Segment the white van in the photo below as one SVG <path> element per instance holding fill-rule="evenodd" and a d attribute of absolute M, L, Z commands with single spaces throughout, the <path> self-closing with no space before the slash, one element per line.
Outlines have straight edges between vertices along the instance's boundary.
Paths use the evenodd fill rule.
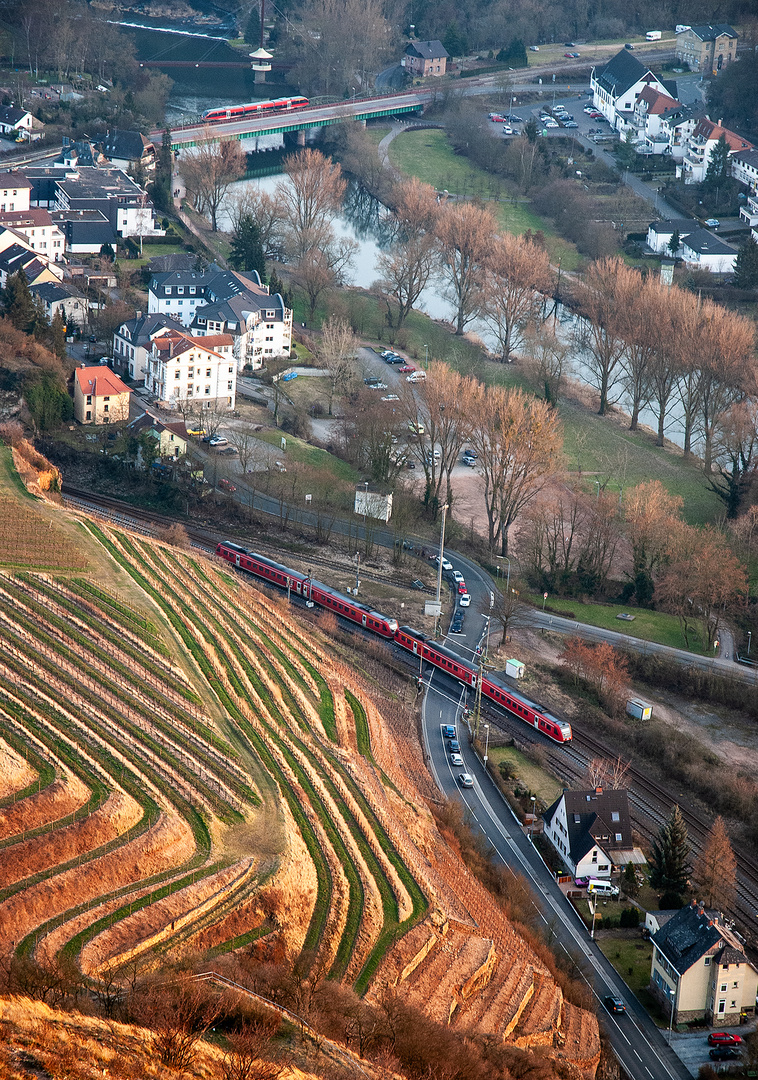
<path fill-rule="evenodd" d="M 590 879 L 587 886 L 587 892 L 594 895 L 608 897 L 617 897 L 619 894 L 619 888 L 611 883 L 609 880 L 595 879 Z"/>

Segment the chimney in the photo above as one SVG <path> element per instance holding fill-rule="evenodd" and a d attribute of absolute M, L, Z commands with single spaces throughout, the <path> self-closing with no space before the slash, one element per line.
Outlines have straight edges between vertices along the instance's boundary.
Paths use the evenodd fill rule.
<path fill-rule="evenodd" d="M 142 318 L 142 311 L 138 310 L 136 312 L 136 319 L 138 320 Z"/>
<path fill-rule="evenodd" d="M 86 365 L 83 361 L 80 366 L 83 370 L 86 366 Z"/>
<path fill-rule="evenodd" d="M 595 790 L 595 795 L 600 797 L 603 793 L 603 788 L 601 787 L 596 787 Z"/>

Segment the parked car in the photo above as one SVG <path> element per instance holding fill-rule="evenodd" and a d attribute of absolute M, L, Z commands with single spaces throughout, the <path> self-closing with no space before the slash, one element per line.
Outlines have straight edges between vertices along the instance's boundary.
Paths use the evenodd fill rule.
<path fill-rule="evenodd" d="M 538 46 L 529 46 L 529 51 L 537 52 L 540 51 Z"/>
<path fill-rule="evenodd" d="M 391 365 L 395 365 L 399 364 L 401 365 L 406 363 L 406 359 L 398 354 L 392 354 L 390 357 L 386 358 L 386 362 Z"/>
<path fill-rule="evenodd" d="M 374 383 L 369 384 L 369 388 L 379 390 L 384 390 L 388 389 L 388 384 L 379 381 Z"/>
<path fill-rule="evenodd" d="M 363 380 L 365 385 L 370 386 L 375 386 L 380 383 L 379 379 L 375 377 L 367 377 Z"/>
<path fill-rule="evenodd" d="M 405 466 L 407 470 L 415 470 L 416 466 L 415 462 L 413 460 L 409 459 L 406 462 Z"/>
<path fill-rule="evenodd" d="M 187 428 L 188 435 L 192 437 L 201 438 L 205 440 L 207 433 L 205 429 L 197 427 Z"/>
<path fill-rule="evenodd" d="M 470 448 L 466 448 L 463 452 L 464 456 L 469 457 L 475 460 L 477 459 L 478 455 L 476 451 Z"/>
<path fill-rule="evenodd" d="M 463 623 L 462 619 L 454 618 L 451 624 L 450 631 L 451 634 L 459 634 L 463 632 Z"/>
<path fill-rule="evenodd" d="M 452 572 L 454 568 L 452 564 L 447 559 L 443 557 L 442 562 L 442 568 L 444 572 Z M 433 563 L 438 566 L 440 561 L 439 556 L 434 556 L 432 559 Z"/>
<path fill-rule="evenodd" d="M 586 104 L 583 109 L 584 113 L 591 114 L 594 110 L 594 106 L 590 104 Z"/>
<path fill-rule="evenodd" d="M 224 436 L 218 434 L 213 436 L 209 440 L 209 445 L 212 447 L 224 446 L 227 445 L 228 441 Z"/>
<path fill-rule="evenodd" d="M 563 126 L 568 129 L 574 129 L 578 128 L 578 123 L 570 119 L 563 122 Z"/>
<path fill-rule="evenodd" d="M 413 372 L 417 369 L 413 365 L 409 364 L 404 364 L 397 369 L 401 373 L 408 373 Z"/>
<path fill-rule="evenodd" d="M 619 997 L 615 995 L 609 995 L 604 998 L 604 1003 L 609 1012 L 616 1014 L 625 1013 L 626 1009 L 623 1000 Z"/>
<path fill-rule="evenodd" d="M 395 355 L 393 350 L 383 350 L 380 355 L 383 359 L 387 359 L 389 357 Z"/>
<path fill-rule="evenodd" d="M 218 486 L 223 490 L 227 492 L 232 493 L 236 492 L 236 486 L 227 479 L 222 477 L 219 481 Z"/>
<path fill-rule="evenodd" d="M 742 1040 L 741 1036 L 727 1032 L 722 1031 L 718 1032 L 711 1032 L 708 1036 L 707 1041 L 710 1046 L 729 1046 L 742 1044 Z"/>
<path fill-rule="evenodd" d="M 282 381 L 287 382 L 294 380 L 298 377 L 297 372 L 288 372 L 282 376 Z"/>
<path fill-rule="evenodd" d="M 390 394 L 382 396 L 381 400 L 386 402 L 390 402 L 399 401 L 399 396 L 395 394 Z"/>
<path fill-rule="evenodd" d="M 718 1061 L 740 1058 L 739 1050 L 731 1046 L 717 1046 L 709 1050 L 709 1055 L 711 1059 Z"/>
<path fill-rule="evenodd" d="M 506 114 L 505 119 L 506 122 L 517 124 L 523 123 L 523 118 L 515 114 Z"/>
<path fill-rule="evenodd" d="M 461 773 L 458 778 L 460 783 L 461 787 L 466 788 L 473 788 L 474 783 L 473 778 L 470 774 L 466 773 Z"/>
<path fill-rule="evenodd" d="M 514 128 L 508 125 L 504 125 L 503 130 L 504 135 L 514 135 L 517 133 Z"/>
<path fill-rule="evenodd" d="M 462 459 L 462 463 L 467 466 L 472 468 L 476 467 L 477 462 L 475 458 L 465 455 L 464 455 Z"/>
<path fill-rule="evenodd" d="M 571 49 L 575 48 L 575 43 L 571 41 L 567 42 L 564 42 L 564 46 L 567 48 Z"/>
<path fill-rule="evenodd" d="M 630 51 L 634 51 L 634 45 L 630 43 L 625 43 L 624 48 Z"/>
<path fill-rule="evenodd" d="M 491 121 L 497 123 L 501 122 L 505 122 L 506 118 L 505 116 L 498 113 L 491 113 L 487 116 Z"/>
<path fill-rule="evenodd" d="M 424 381 L 426 378 L 426 371 L 416 370 L 407 376 L 406 374 L 406 381 L 413 383 Z"/>
<path fill-rule="evenodd" d="M 564 55 L 567 58 L 579 58 L 580 54 L 577 52 L 565 52 Z"/>
<path fill-rule="evenodd" d="M 709 218 L 705 220 L 705 225 L 708 227 L 715 228 L 719 227 L 720 223 L 719 219 L 713 218 Z"/>
<path fill-rule="evenodd" d="M 471 602 L 471 598 L 470 593 L 466 592 L 459 595 L 459 606 L 462 608 L 466 608 L 470 606 Z"/>
<path fill-rule="evenodd" d="M 464 580 L 457 581 L 457 591 L 460 596 L 468 592 L 466 584 Z"/>

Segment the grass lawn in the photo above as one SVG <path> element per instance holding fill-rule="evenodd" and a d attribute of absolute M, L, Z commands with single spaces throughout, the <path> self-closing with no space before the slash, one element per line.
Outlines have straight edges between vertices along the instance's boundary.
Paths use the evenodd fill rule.
<path fill-rule="evenodd" d="M 297 407 L 308 411 L 314 403 L 319 402 L 326 412 L 328 408 L 330 385 L 330 380 L 324 377 L 309 376 L 301 377 L 287 384 L 286 393 Z"/>
<path fill-rule="evenodd" d="M 368 124 L 366 128 L 366 134 L 372 143 L 378 146 L 381 141 L 390 131 L 391 127 L 385 124 L 379 123 Z"/>
<path fill-rule="evenodd" d="M 723 504 L 708 487 L 705 478 L 696 464 L 686 462 L 679 451 L 654 446 L 650 432 L 632 432 L 606 417 L 601 417 L 570 402 L 565 402 L 559 407 L 564 430 L 564 449 L 567 467 L 571 473 L 582 472 L 591 486 L 597 478 L 612 490 L 622 491 L 645 480 L 659 479 L 671 493 L 680 495 L 684 499 L 683 516 L 690 525 L 702 525 L 712 521 L 723 513 Z"/>
<path fill-rule="evenodd" d="M 140 268 L 146 265 L 151 258 L 158 256 L 185 251 L 182 241 L 178 238 L 175 244 L 155 244 L 143 243 L 143 248 L 141 257 L 134 259 L 126 260 L 125 265 L 132 269 Z"/>
<path fill-rule="evenodd" d="M 662 612 L 620 605 L 589 604 L 556 597 L 549 597 L 549 606 L 554 609 L 573 613 L 578 621 L 591 625 L 628 634 L 639 639 L 656 642 L 680 649 L 688 649 L 679 625 L 679 621 L 675 616 Z M 628 612 L 635 617 L 633 622 L 618 620 L 616 616 L 622 612 Z M 691 641 L 690 652 L 703 653 L 699 642 Z M 541 608 L 541 598 L 535 595 L 531 599 L 537 609 Z"/>
<path fill-rule="evenodd" d="M 446 190 L 459 196 L 498 200 L 491 208 L 503 230 L 520 235 L 528 229 L 543 231 L 551 258 L 555 262 L 561 261 L 562 269 L 573 270 L 584 263 L 574 245 L 561 238 L 549 222 L 532 211 L 527 200 L 509 196 L 507 187 L 501 179 L 471 163 L 468 159 L 455 153 L 445 133 L 438 129 L 405 132 L 393 140 L 389 147 L 389 156 L 392 164 L 403 173 L 415 176 L 439 190 Z"/>
<path fill-rule="evenodd" d="M 639 995 L 649 985 L 652 953 L 652 945 L 650 941 L 604 937 L 598 943 L 603 953 L 635 995 Z"/>
<path fill-rule="evenodd" d="M 562 792 L 563 786 L 553 775 L 537 766 L 514 747 L 495 747 L 489 746 L 488 756 L 491 761 L 499 763 L 505 760 L 509 761 L 513 766 L 515 775 L 522 785 L 528 788 L 530 792 L 536 795 L 539 800 L 549 806 Z"/>
<path fill-rule="evenodd" d="M 331 473 L 336 479 L 353 484 L 358 478 L 357 472 L 348 464 L 330 454 L 326 451 L 311 445 L 289 434 L 284 433 L 279 430 L 264 430 L 256 433 L 256 438 L 273 446 L 280 447 L 282 437 L 286 437 L 286 451 L 282 451 L 282 459 L 307 464 L 324 472 Z"/>

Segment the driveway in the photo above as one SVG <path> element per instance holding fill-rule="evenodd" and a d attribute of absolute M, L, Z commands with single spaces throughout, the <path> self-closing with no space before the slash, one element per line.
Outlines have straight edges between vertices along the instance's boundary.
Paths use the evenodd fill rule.
<path fill-rule="evenodd" d="M 704 1065 L 711 1065 L 718 1070 L 727 1066 L 738 1064 L 736 1060 L 721 1062 L 715 1062 L 710 1059 L 707 1038 L 710 1029 L 702 1029 L 698 1031 L 682 1033 L 673 1031 L 671 1035 L 671 1047 L 693 1077 L 697 1077 L 700 1068 Z M 721 1028 L 717 1030 L 729 1030 L 743 1038 L 747 1033 L 755 1028 L 755 1020 L 750 1024 L 741 1026 L 737 1029 Z"/>

